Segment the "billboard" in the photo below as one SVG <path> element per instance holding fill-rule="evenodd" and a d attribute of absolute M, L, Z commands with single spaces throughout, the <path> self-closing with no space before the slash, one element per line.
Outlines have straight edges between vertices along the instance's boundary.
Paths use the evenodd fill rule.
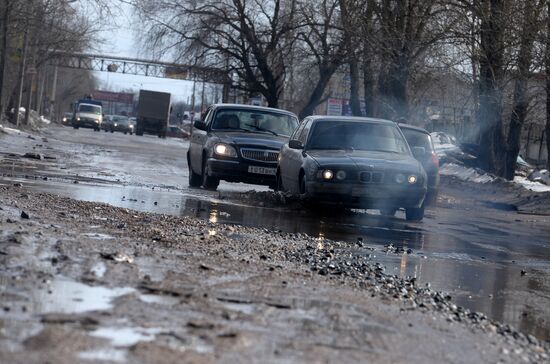
<path fill-rule="evenodd" d="M 92 93 L 93 100 L 94 99 L 109 102 L 114 102 L 128 104 L 132 104 L 134 99 L 134 93 L 120 93 L 108 91 L 97 90 Z"/>

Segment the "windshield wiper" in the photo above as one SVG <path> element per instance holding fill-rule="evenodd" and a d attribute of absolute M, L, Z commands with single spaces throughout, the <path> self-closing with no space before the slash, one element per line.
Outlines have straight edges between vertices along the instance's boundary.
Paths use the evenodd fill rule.
<path fill-rule="evenodd" d="M 268 132 L 276 136 L 279 136 L 279 134 L 271 130 L 265 129 L 255 125 L 251 124 L 245 124 L 245 126 L 253 127 L 254 128 L 259 131 Z"/>

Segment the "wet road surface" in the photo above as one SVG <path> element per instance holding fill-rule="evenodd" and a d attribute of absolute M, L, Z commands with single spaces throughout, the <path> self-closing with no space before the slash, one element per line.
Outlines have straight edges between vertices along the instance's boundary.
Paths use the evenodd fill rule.
<path fill-rule="evenodd" d="M 221 183 L 217 193 L 187 187 L 186 141 L 173 139 L 162 140 L 151 136 L 141 137 L 56 127 L 46 132 L 47 141 L 13 136 L 0 140 L 1 184 L 22 183 L 25 188 L 52 193 L 81 200 L 103 202 L 113 205 L 142 211 L 199 217 L 213 222 L 239 224 L 295 233 L 304 233 L 318 238 L 359 242 L 352 250 L 361 252 L 386 266 L 386 272 L 402 276 L 414 276 L 422 283 L 430 283 L 433 288 L 450 293 L 456 303 L 544 339 L 550 339 L 550 217 L 545 216 L 523 215 L 493 208 L 466 191 L 445 186 L 436 207 L 429 209 L 422 223 L 407 223 L 401 211 L 392 219 L 383 218 L 374 211 L 356 211 L 316 212 L 297 206 L 288 207 L 263 203 L 267 188 L 252 185 Z M 22 159 L 20 155 L 30 151 L 39 152 L 54 159 Z"/>

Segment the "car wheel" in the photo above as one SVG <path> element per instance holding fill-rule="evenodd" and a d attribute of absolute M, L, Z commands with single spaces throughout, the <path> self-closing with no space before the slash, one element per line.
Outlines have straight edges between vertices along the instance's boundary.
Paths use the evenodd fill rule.
<path fill-rule="evenodd" d="M 73 126 L 74 129 L 79 129 L 79 127 L 77 126 Z"/>
<path fill-rule="evenodd" d="M 308 196 L 307 193 L 306 182 L 306 178 L 305 174 L 301 173 L 299 180 L 299 186 L 300 198 L 304 200 L 307 200 Z"/>
<path fill-rule="evenodd" d="M 219 184 L 219 179 L 212 177 L 208 176 L 206 162 L 206 158 L 203 158 L 202 171 L 202 185 L 204 189 L 211 190 L 216 190 Z"/>
<path fill-rule="evenodd" d="M 406 220 L 409 221 L 420 221 L 423 219 L 424 215 L 424 206 L 423 206 L 419 208 L 408 208 L 404 211 L 406 211 Z"/>
<path fill-rule="evenodd" d="M 388 217 L 393 217 L 397 211 L 397 208 L 393 207 L 385 207 L 387 208 L 382 208 L 379 210 L 381 215 Z"/>
<path fill-rule="evenodd" d="M 110 130 L 111 133 L 114 133 L 114 130 Z"/>
<path fill-rule="evenodd" d="M 108 132 L 108 130 L 106 129 L 103 130 L 106 132 Z"/>
<path fill-rule="evenodd" d="M 201 175 L 194 173 L 192 169 L 189 157 L 189 155 L 188 154 L 187 158 L 189 173 L 189 186 L 192 187 L 200 187 L 202 182 L 202 180 Z"/>

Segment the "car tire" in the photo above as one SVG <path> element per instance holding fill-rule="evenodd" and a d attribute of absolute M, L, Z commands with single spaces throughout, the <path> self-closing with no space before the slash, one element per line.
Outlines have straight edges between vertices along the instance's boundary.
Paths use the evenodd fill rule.
<path fill-rule="evenodd" d="M 202 186 L 204 189 L 211 190 L 216 190 L 219 184 L 219 179 L 212 177 L 208 176 L 208 174 L 206 168 L 206 157 L 203 158 L 202 169 Z"/>
<path fill-rule="evenodd" d="M 73 126 L 74 129 L 79 129 L 79 127 L 77 126 Z"/>
<path fill-rule="evenodd" d="M 108 130 L 106 129 L 103 130 L 106 132 L 108 132 Z"/>
<path fill-rule="evenodd" d="M 114 130 L 110 130 L 111 133 L 114 133 Z"/>
<path fill-rule="evenodd" d="M 379 210 L 382 216 L 391 217 L 395 216 L 396 212 L 397 212 L 398 208 L 392 207 L 386 207 L 388 208 L 383 208 Z"/>
<path fill-rule="evenodd" d="M 307 192 L 306 183 L 306 177 L 304 173 L 302 172 L 299 178 L 299 188 L 300 198 L 303 200 L 308 200 L 309 197 Z"/>
<path fill-rule="evenodd" d="M 422 220 L 424 216 L 424 206 L 423 206 L 419 208 L 408 208 L 405 210 L 406 214 L 406 220 L 409 221 L 422 221 Z"/>
<path fill-rule="evenodd" d="M 189 172 L 189 185 L 190 187 L 194 187 L 196 188 L 201 186 L 202 182 L 202 176 L 199 174 L 194 173 L 192 169 L 189 157 L 189 155 L 187 155 L 187 159 Z"/>

